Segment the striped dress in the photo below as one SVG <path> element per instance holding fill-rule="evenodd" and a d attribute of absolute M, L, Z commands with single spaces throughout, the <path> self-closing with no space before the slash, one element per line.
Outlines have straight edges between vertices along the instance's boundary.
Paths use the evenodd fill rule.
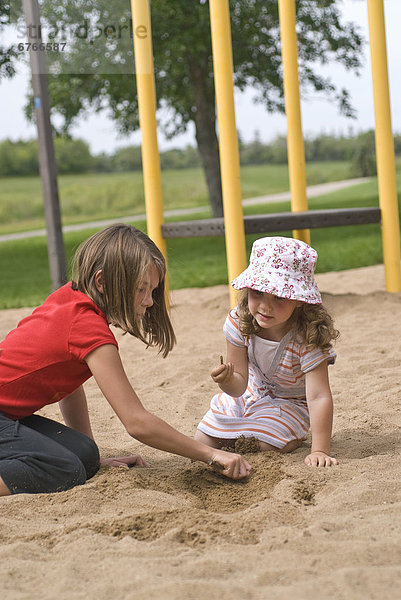
<path fill-rule="evenodd" d="M 308 351 L 303 343 L 296 339 L 293 331 L 288 332 L 280 342 L 266 340 L 254 335 L 248 337 L 241 334 L 238 325 L 235 309 L 227 316 L 223 330 L 228 341 L 234 345 L 247 347 L 248 357 L 248 388 L 241 397 L 234 398 L 223 392 L 216 394 L 211 401 L 211 407 L 198 426 L 199 430 L 212 437 L 223 439 L 234 439 L 241 436 L 254 437 L 275 447 L 282 448 L 291 440 L 304 438 L 309 429 L 309 416 L 305 393 L 305 374 L 326 360 L 331 364 L 335 363 L 336 354 L 332 348 L 325 353 L 319 349 Z"/>

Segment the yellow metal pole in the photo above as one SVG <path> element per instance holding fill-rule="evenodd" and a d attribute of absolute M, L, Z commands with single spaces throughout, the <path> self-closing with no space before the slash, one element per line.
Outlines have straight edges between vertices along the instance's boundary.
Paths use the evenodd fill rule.
<path fill-rule="evenodd" d="M 153 57 L 149 0 L 131 0 L 136 77 L 140 127 L 142 135 L 142 157 L 148 234 L 167 259 L 166 242 L 162 236 L 161 227 L 163 220 L 163 209 L 160 164 L 157 136 L 156 107 L 156 99 L 153 66 Z"/>
<path fill-rule="evenodd" d="M 378 175 L 379 198 L 382 218 L 382 233 L 383 255 L 385 269 L 386 289 L 390 292 L 397 292 L 401 290 L 400 245 L 399 216 L 397 194 L 393 135 L 392 131 L 388 76 L 384 10 L 383 0 L 367 0 L 368 11 L 370 46 L 375 117 L 375 124 L 376 156 Z"/>
<path fill-rule="evenodd" d="M 278 0 L 281 38 L 282 44 L 282 53 L 284 84 L 285 106 L 287 121 L 287 135 L 288 157 L 291 198 L 291 210 L 297 212 L 309 210 L 306 192 L 305 156 L 302 130 L 300 100 L 296 24 L 295 0 Z M 298 239 L 310 244 L 310 230 L 293 230 L 293 236 Z"/>
<path fill-rule="evenodd" d="M 210 12 L 213 58 L 219 139 L 220 161 L 222 184 L 223 204 L 225 223 L 225 232 L 228 272 L 230 281 L 246 268 L 246 251 L 240 179 L 240 165 L 234 103 L 233 66 L 229 6 L 228 0 L 209 0 Z M 233 307 L 236 302 L 236 292 L 230 287 L 230 302 Z"/>

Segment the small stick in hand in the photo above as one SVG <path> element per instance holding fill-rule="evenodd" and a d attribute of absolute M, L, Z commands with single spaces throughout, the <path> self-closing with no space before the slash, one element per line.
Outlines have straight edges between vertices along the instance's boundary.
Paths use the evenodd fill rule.
<path fill-rule="evenodd" d="M 224 356 L 220 355 L 220 364 L 223 365 L 224 363 L 223 357 Z"/>

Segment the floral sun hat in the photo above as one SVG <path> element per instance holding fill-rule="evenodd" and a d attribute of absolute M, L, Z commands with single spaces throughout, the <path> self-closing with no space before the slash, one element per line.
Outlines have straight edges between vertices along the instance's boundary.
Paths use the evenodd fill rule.
<path fill-rule="evenodd" d="M 232 286 L 237 290 L 249 288 L 281 297 L 300 301 L 310 304 L 320 304 L 322 300 L 314 275 L 317 258 L 317 252 L 311 247 L 305 243 L 295 239 L 283 237 L 266 237 L 255 241 L 252 248 L 249 265 L 239 276 L 232 281 Z"/>

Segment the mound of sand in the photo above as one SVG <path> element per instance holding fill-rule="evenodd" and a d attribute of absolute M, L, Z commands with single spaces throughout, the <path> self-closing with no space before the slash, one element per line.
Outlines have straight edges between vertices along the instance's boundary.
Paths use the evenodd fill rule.
<path fill-rule="evenodd" d="M 38 599 L 43 600 L 123 600 L 148 597 L 157 600 L 289 599 L 382 600 L 398 598 L 401 584 L 401 489 L 400 432 L 401 294 L 385 293 L 383 266 L 317 276 L 325 304 L 333 313 L 341 335 L 337 343 L 338 361 L 329 371 L 335 403 L 333 453 L 341 463 L 333 469 L 310 469 L 303 464 L 311 440 L 290 455 L 246 453 L 255 470 L 248 482 L 232 482 L 201 464 L 145 447 L 129 437 L 91 381 L 86 386 L 94 432 L 104 456 L 140 453 L 152 463 L 152 468 L 104 469 L 84 486 L 57 495 L 23 495 L 0 499 L 0 575 L 2 600 Z M 166 360 L 129 337 L 119 335 L 121 354 L 131 382 L 146 406 L 184 433 L 192 436 L 216 389 L 208 374 L 226 348 L 221 328 L 230 302 L 226 286 L 174 292 L 172 313 L 178 340 L 177 347 Z M 0 336 L 4 334 L 31 310 L 15 310 L 0 312 Z M 42 411 L 47 417 L 60 418 L 57 405 Z"/>

